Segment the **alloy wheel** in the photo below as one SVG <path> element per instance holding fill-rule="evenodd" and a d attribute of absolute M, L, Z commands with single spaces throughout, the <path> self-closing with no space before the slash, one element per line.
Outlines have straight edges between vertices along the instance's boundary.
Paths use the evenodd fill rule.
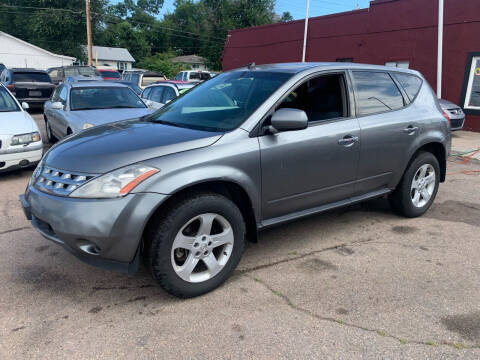
<path fill-rule="evenodd" d="M 213 213 L 206 213 L 196 216 L 185 223 L 177 234 L 174 240 L 171 251 L 171 262 L 174 270 L 179 277 L 185 281 L 197 283 L 206 281 L 217 275 L 225 267 L 232 253 L 234 242 L 234 234 L 232 226 L 223 216 Z"/>
<path fill-rule="evenodd" d="M 429 164 L 424 164 L 416 171 L 414 176 L 412 180 L 411 189 L 410 193 L 412 202 L 415 207 L 420 208 L 426 205 L 430 200 L 435 189 L 436 181 L 436 177 L 435 170 L 433 166 Z"/>

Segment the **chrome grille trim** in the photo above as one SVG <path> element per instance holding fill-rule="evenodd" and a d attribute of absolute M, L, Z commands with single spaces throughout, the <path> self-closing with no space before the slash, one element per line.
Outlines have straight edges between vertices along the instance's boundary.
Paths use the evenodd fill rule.
<path fill-rule="evenodd" d="M 68 196 L 71 192 L 92 179 L 98 175 L 94 174 L 87 174 L 57 169 L 47 166 L 43 166 L 40 173 L 35 181 L 35 187 L 39 190 L 46 193 L 63 196 Z"/>

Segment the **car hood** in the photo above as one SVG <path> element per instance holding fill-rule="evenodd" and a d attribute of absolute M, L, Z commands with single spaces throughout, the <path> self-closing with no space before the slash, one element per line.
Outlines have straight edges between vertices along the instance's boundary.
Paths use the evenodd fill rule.
<path fill-rule="evenodd" d="M 183 128 L 139 120 L 133 120 L 114 123 L 89 129 L 77 135 L 67 138 L 52 148 L 45 157 L 45 163 L 53 168 L 92 174 L 101 174 L 134 163 L 174 153 L 186 151 L 211 145 L 221 137 L 223 133 L 217 133 Z"/>
<path fill-rule="evenodd" d="M 14 112 L 0 112 L 0 134 L 5 135 L 12 135 L 29 133 L 38 130 L 33 120 L 27 112 L 21 111 L 16 111 Z"/>
<path fill-rule="evenodd" d="M 115 109 L 82 110 L 69 111 L 67 115 L 69 122 L 73 122 L 80 129 L 82 129 L 84 123 L 89 123 L 96 126 L 124 120 L 137 118 L 152 113 L 154 110 L 147 108 L 119 108 Z"/>

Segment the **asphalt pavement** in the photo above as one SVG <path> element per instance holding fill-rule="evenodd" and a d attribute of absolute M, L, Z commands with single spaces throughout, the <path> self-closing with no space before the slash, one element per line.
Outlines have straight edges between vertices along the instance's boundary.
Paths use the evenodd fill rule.
<path fill-rule="evenodd" d="M 81 262 L 58 246 L 41 237 L 25 219 L 18 201 L 18 195 L 24 191 L 31 173 L 27 170 L 0 175 L 0 255 L 0 354 L 3 359 L 36 358 L 102 358 L 269 359 L 476 359 L 480 358 L 480 227 L 480 162 L 451 158 L 448 164 L 447 182 L 441 185 L 435 203 L 425 217 L 406 219 L 393 214 L 385 200 L 381 199 L 312 217 L 262 232 L 257 243 L 250 243 L 234 276 L 217 290 L 199 298 L 181 300 L 168 295 L 157 286 L 144 269 L 132 276 L 94 268 Z"/>

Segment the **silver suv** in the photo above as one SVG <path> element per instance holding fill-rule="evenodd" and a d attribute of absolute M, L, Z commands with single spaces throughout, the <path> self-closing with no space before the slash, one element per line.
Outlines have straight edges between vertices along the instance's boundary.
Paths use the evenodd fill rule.
<path fill-rule="evenodd" d="M 220 74 L 171 102 L 155 113 L 141 118 L 92 128 L 67 138 L 50 149 L 36 169 L 21 201 L 27 217 L 43 236 L 61 245 L 89 264 L 130 272 L 136 271 L 142 258 L 154 277 L 165 290 L 179 297 L 192 297 L 208 292 L 222 284 L 234 270 L 242 255 L 246 239 L 255 240 L 258 230 L 310 215 L 369 199 L 388 195 L 394 209 L 406 217 L 419 216 L 426 212 L 435 198 L 439 184 L 445 180 L 446 160 L 450 147 L 450 128 L 434 94 L 419 72 L 375 66 L 339 63 L 293 63 L 245 67 Z"/>

